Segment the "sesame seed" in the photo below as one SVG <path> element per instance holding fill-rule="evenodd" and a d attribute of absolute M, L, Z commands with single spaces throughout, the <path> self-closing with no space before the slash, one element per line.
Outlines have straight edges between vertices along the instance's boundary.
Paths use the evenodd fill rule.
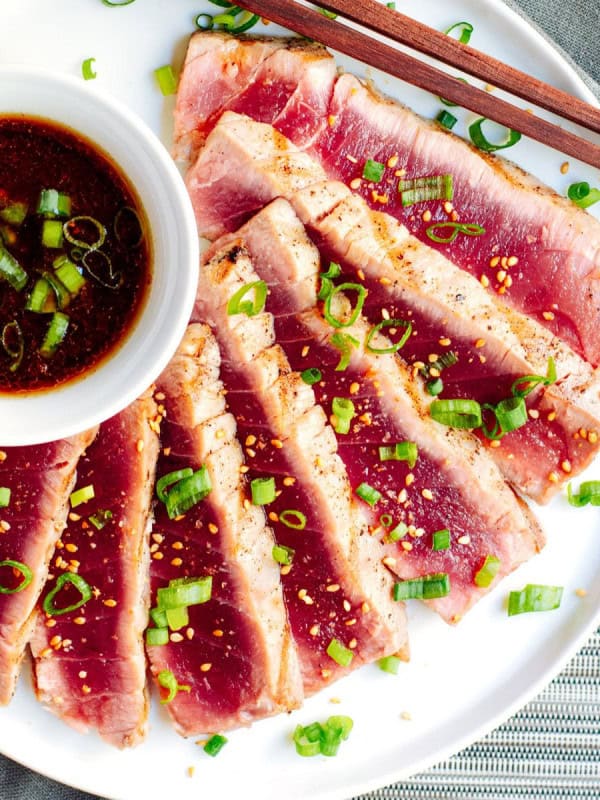
<path fill-rule="evenodd" d="M 346 620 L 344 624 L 349 627 L 350 627 L 354 626 L 357 622 L 356 618 L 353 618 Z"/>
<path fill-rule="evenodd" d="M 82 687 L 82 693 L 86 694 L 90 694 L 92 690 L 91 689 L 88 685 L 84 684 Z"/>
<path fill-rule="evenodd" d="M 370 604 L 366 601 L 364 601 L 361 606 L 361 610 L 363 614 L 366 614 L 370 612 Z"/>
<path fill-rule="evenodd" d="M 413 473 L 408 473 L 405 478 L 405 484 L 407 487 L 411 485 L 415 481 L 415 477 Z"/>
<path fill-rule="evenodd" d="M 277 522 L 279 521 L 279 517 L 277 513 L 272 511 L 268 513 L 268 516 L 269 520 L 273 522 Z"/>
<path fill-rule="evenodd" d="M 336 121 L 336 116 L 334 115 L 329 115 L 328 118 L 328 123 L 330 127 L 333 127 L 335 125 Z"/>
<path fill-rule="evenodd" d="M 319 624 L 313 624 L 309 630 L 309 634 L 314 637 L 318 635 L 320 630 L 320 628 Z"/>
<path fill-rule="evenodd" d="M 51 628 L 56 626 L 57 624 L 57 620 L 53 619 L 48 619 L 45 624 L 47 626 L 45 627 Z"/>
<path fill-rule="evenodd" d="M 396 561 L 395 557 L 387 556 L 382 559 L 382 564 L 391 568 L 395 566 L 396 565 Z"/>
<path fill-rule="evenodd" d="M 506 262 L 507 267 L 512 267 L 516 265 L 519 261 L 518 257 L 514 256 L 509 256 Z"/>
<path fill-rule="evenodd" d="M 212 522 L 208 524 L 208 529 L 211 534 L 217 534 L 219 530 L 218 526 Z"/>
<path fill-rule="evenodd" d="M 9 522 L 5 520 L 1 520 L 0 523 L 0 529 L 2 532 L 6 532 L 11 529 L 11 526 Z"/>
<path fill-rule="evenodd" d="M 405 503 L 408 499 L 408 495 L 407 491 L 404 487 L 398 494 L 397 498 L 397 502 L 401 504 Z"/>
<path fill-rule="evenodd" d="M 172 543 L 171 547 L 176 550 L 182 550 L 184 547 L 183 543 L 180 541 L 176 541 Z"/>
<path fill-rule="evenodd" d="M 458 536 L 457 543 L 465 545 L 470 544 L 471 540 L 470 536 L 465 534 L 459 537 Z"/>
<path fill-rule="evenodd" d="M 575 590 L 576 597 L 577 596 L 583 598 L 587 596 L 587 590 L 586 590 L 582 588 L 579 588 Z"/>
<path fill-rule="evenodd" d="M 554 320 L 555 316 L 553 312 L 549 311 L 545 311 L 541 314 L 545 320 L 550 321 Z"/>
<path fill-rule="evenodd" d="M 289 574 L 291 571 L 292 567 L 291 563 L 286 565 L 282 565 L 280 570 L 280 574 L 284 576 Z"/>
<path fill-rule="evenodd" d="M 443 337 L 439 339 L 439 344 L 442 346 L 449 346 L 451 343 L 451 339 L 450 339 L 446 337 Z"/>
<path fill-rule="evenodd" d="M 103 604 L 108 607 L 116 607 L 117 605 L 117 601 L 111 598 L 103 600 Z"/>
<path fill-rule="evenodd" d="M 195 633 L 195 629 L 191 627 L 187 627 L 185 633 L 187 639 L 191 641 L 194 637 Z"/>
<path fill-rule="evenodd" d="M 547 417 L 547 421 L 549 422 L 553 422 L 556 418 L 556 412 L 552 411 L 548 413 Z"/>
<path fill-rule="evenodd" d="M 446 201 L 443 207 L 446 214 L 451 214 L 453 210 L 453 206 L 451 202 L 450 201 Z"/>
<path fill-rule="evenodd" d="M 489 444 L 490 447 L 496 449 L 494 448 L 499 448 L 501 445 L 501 441 L 497 439 L 496 440 L 492 440 Z"/>
<path fill-rule="evenodd" d="M 556 472 L 552 471 L 548 476 L 548 481 L 554 483 L 558 483 L 559 479 L 559 475 Z"/>
<path fill-rule="evenodd" d="M 138 453 L 142 452 L 144 448 L 144 442 L 142 439 L 138 439 L 136 443 L 136 449 Z"/>
<path fill-rule="evenodd" d="M 400 718 L 406 721 L 410 721 L 412 720 L 412 716 L 410 712 L 406 711 L 402 711 L 400 715 Z"/>
<path fill-rule="evenodd" d="M 360 389 L 360 387 L 359 383 L 355 382 L 353 382 L 350 386 L 350 387 L 349 391 L 351 395 L 353 395 L 357 394 Z"/>
<path fill-rule="evenodd" d="M 481 284 L 484 288 L 488 288 L 489 286 L 489 280 L 487 276 L 482 274 L 480 278 L 480 282 Z"/>
<path fill-rule="evenodd" d="M 421 493 L 423 498 L 427 500 L 433 500 L 433 494 L 430 489 L 424 488 Z"/>
<path fill-rule="evenodd" d="M 330 669 L 322 669 L 321 672 L 321 674 L 323 678 L 328 678 L 330 677 L 332 673 Z"/>
<path fill-rule="evenodd" d="M 333 593 L 338 592 L 340 589 L 340 585 L 336 583 L 332 584 L 330 584 L 326 587 L 326 591 Z"/>
<path fill-rule="evenodd" d="M 55 636 L 51 638 L 49 643 L 52 648 L 56 648 L 60 647 L 62 641 L 62 637 L 59 635 L 55 635 Z"/>
<path fill-rule="evenodd" d="M 382 285 L 391 285 L 392 283 L 391 279 L 388 278 L 384 276 L 383 276 L 379 279 L 379 283 Z"/>
<path fill-rule="evenodd" d="M 412 543 L 407 541 L 402 541 L 401 543 L 401 547 L 406 551 L 410 551 L 414 548 L 413 547 Z"/>
<path fill-rule="evenodd" d="M 301 354 L 302 357 L 306 357 L 308 354 L 310 350 L 310 346 L 309 345 L 305 345 L 302 349 Z"/>
<path fill-rule="evenodd" d="M 588 440 L 590 443 L 595 444 L 598 440 L 598 436 L 597 432 L 593 431 L 590 431 L 588 435 Z"/>
<path fill-rule="evenodd" d="M 431 211 L 428 209 L 423 212 L 422 217 L 423 222 L 427 222 L 431 221 L 432 216 Z"/>
<path fill-rule="evenodd" d="M 359 420 L 369 427 L 372 423 L 372 416 L 370 412 L 366 412 L 359 416 Z"/>
<path fill-rule="evenodd" d="M 512 286 L 513 282 L 513 280 L 511 276 L 509 275 L 508 274 L 504 281 L 504 285 L 506 288 L 510 288 Z"/>
<path fill-rule="evenodd" d="M 363 281 L 365 280 L 365 274 L 361 267 L 357 271 L 357 275 L 360 280 Z"/>
<path fill-rule="evenodd" d="M 351 180 L 349 185 L 351 189 L 358 189 L 361 185 L 362 182 L 360 178 L 359 179 L 358 177 Z"/>
<path fill-rule="evenodd" d="M 489 265 L 492 269 L 493 268 L 497 267 L 500 262 L 500 258 L 499 256 L 495 256 L 490 260 Z"/>
<path fill-rule="evenodd" d="M 328 701 L 332 704 L 341 704 L 341 699 L 337 697 L 331 697 Z"/>
<path fill-rule="evenodd" d="M 84 625 L 86 622 L 86 618 L 81 616 L 77 617 L 73 619 L 74 624 L 80 625 Z"/>
<path fill-rule="evenodd" d="M 170 562 L 172 566 L 178 567 L 182 566 L 183 560 L 179 557 L 175 557 Z"/>
<path fill-rule="evenodd" d="M 356 639 L 354 638 L 349 641 L 348 646 L 349 649 L 356 649 L 358 643 Z"/>
<path fill-rule="evenodd" d="M 85 679 L 87 676 L 87 671 L 85 670 L 80 670 L 78 674 L 78 677 L 81 679 Z"/>
<path fill-rule="evenodd" d="M 69 515 L 69 520 L 75 522 L 79 521 L 81 520 L 81 516 L 75 512 L 70 512 Z"/>
<path fill-rule="evenodd" d="M 561 174 L 565 174 L 569 171 L 570 165 L 568 161 L 566 161 L 561 164 L 560 169 Z"/>
<path fill-rule="evenodd" d="M 351 606 L 350 602 L 346 599 L 344 599 L 343 603 L 343 607 L 346 612 L 348 612 L 351 610 Z"/>
<path fill-rule="evenodd" d="M 183 635 L 177 632 L 172 632 L 169 637 L 171 642 L 176 643 L 182 642 L 184 638 Z"/>
<path fill-rule="evenodd" d="M 283 447 L 283 442 L 279 439 L 275 438 L 271 440 L 271 444 L 274 448 L 278 449 L 282 449 Z"/>
<path fill-rule="evenodd" d="M 535 409 L 529 409 L 528 412 L 530 418 L 534 419 L 538 419 L 540 415 L 540 414 L 539 410 Z"/>
<path fill-rule="evenodd" d="M 570 461 L 566 459 L 561 463 L 561 468 L 564 472 L 568 474 L 572 471 L 572 466 Z"/>
<path fill-rule="evenodd" d="M 290 476 L 286 476 L 283 480 L 283 485 L 286 486 L 292 486 L 296 483 L 296 478 Z"/>
<path fill-rule="evenodd" d="M 162 552 L 158 551 L 152 554 L 152 558 L 155 560 L 161 560 L 164 558 L 164 554 Z"/>
<path fill-rule="evenodd" d="M 65 549 L 69 552 L 74 553 L 78 551 L 78 546 L 73 543 L 68 543 L 65 545 Z"/>
<path fill-rule="evenodd" d="M 505 279 L 507 276 L 507 274 L 505 270 L 499 270 L 496 274 L 496 279 L 499 283 L 503 283 Z"/>
<path fill-rule="evenodd" d="M 484 347 L 486 343 L 484 338 L 480 338 L 475 341 L 474 346 L 474 347 L 479 349 Z"/>
<path fill-rule="evenodd" d="M 42 658 L 46 658 L 52 654 L 52 649 L 49 647 L 43 649 L 40 653 L 40 657 Z"/>
<path fill-rule="evenodd" d="M 346 156 L 347 160 L 354 164 L 358 163 L 358 159 L 352 155 L 351 154 L 347 154 Z"/>
<path fill-rule="evenodd" d="M 5 451 L 1 450 L 0 451 L 0 462 L 1 462 L 5 461 L 7 457 L 7 453 Z"/>
<path fill-rule="evenodd" d="M 208 662 L 204 663 L 200 665 L 200 670 L 203 672 L 209 672 L 212 667 L 212 663 Z"/>
<path fill-rule="evenodd" d="M 393 168 L 397 165 L 399 160 L 399 155 L 395 154 L 388 159 L 387 164 L 388 168 Z"/>
<path fill-rule="evenodd" d="M 191 765 L 187 767 L 187 773 L 188 777 L 192 778 L 194 776 L 195 770 L 195 766 Z"/>

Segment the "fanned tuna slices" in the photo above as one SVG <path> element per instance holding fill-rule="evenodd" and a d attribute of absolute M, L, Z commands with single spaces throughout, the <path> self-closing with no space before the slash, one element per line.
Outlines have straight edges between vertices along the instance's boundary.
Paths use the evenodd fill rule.
<path fill-rule="evenodd" d="M 328 177 L 346 182 L 375 208 L 383 208 L 404 223 L 417 238 L 442 251 L 449 259 L 487 285 L 490 292 L 546 327 L 594 365 L 600 363 L 600 223 L 510 163 L 484 154 L 445 130 L 422 119 L 398 103 L 385 99 L 350 74 L 331 79 L 331 85 L 320 84 L 317 105 L 302 77 L 311 68 L 315 45 L 304 51 L 301 44 L 288 45 L 287 59 L 277 50 L 277 62 L 266 53 L 263 40 L 240 40 L 203 33 L 194 37 L 179 87 L 185 102 L 178 105 L 175 124 L 176 136 L 189 138 L 191 129 L 201 130 L 201 141 L 218 118 L 219 99 L 201 88 L 216 75 L 227 74 L 231 62 L 238 67 L 235 86 L 236 104 L 227 92 L 221 93 L 221 110 L 239 110 L 258 121 L 269 122 L 320 161 Z M 452 175 L 453 195 L 451 204 L 434 200 L 410 204 L 400 189 L 413 178 Z M 276 97 L 281 93 L 294 94 L 293 113 L 282 115 Z M 362 178 L 367 159 L 381 165 L 382 176 Z M 467 235 L 453 228 L 457 223 L 480 226 L 479 235 Z M 326 112 L 321 114 L 322 100 L 332 93 Z"/>
<path fill-rule="evenodd" d="M 31 644 L 34 661 L 34 677 L 38 699 L 52 712 L 80 731 L 95 729 L 104 740 L 118 747 L 136 745 L 146 734 L 148 704 L 143 633 L 147 625 L 148 605 L 148 542 L 149 518 L 158 446 L 156 406 L 149 391 L 120 413 L 102 424 L 96 438 L 78 464 L 76 487 L 71 500 L 73 507 L 51 563 L 51 575 L 43 595 Z"/>
<path fill-rule="evenodd" d="M 336 331 L 313 308 L 315 304 L 319 256 L 288 204 L 278 200 L 238 232 L 214 244 L 212 259 L 203 267 L 197 309 L 223 330 L 220 337 L 234 374 L 228 399 L 240 408 L 237 418 L 250 417 L 244 426 L 249 432 L 260 425 L 251 389 L 260 382 L 259 376 L 247 382 L 247 390 L 238 401 L 240 363 L 246 373 L 264 371 L 263 385 L 270 409 L 277 408 L 281 383 L 295 381 L 297 397 L 310 392 L 297 373 L 306 369 L 318 369 L 320 374 L 312 381 L 315 395 L 336 429 L 339 456 L 346 469 L 349 482 L 370 521 L 371 542 L 379 543 L 382 562 L 403 580 L 445 574 L 451 590 L 430 602 L 447 621 L 457 621 L 493 584 L 538 550 L 544 539 L 536 522 L 507 486 L 486 453 L 469 434 L 441 427 L 428 418 L 427 402 L 410 374 L 392 354 L 374 355 L 365 350 L 364 343 L 370 327 L 359 317 L 351 327 Z M 262 278 L 270 288 L 265 312 L 248 320 L 243 314 L 227 316 L 227 298 Z M 262 455 L 253 436 L 247 446 L 252 449 L 251 467 L 257 459 L 261 473 L 269 474 L 272 448 L 264 441 Z M 284 360 L 280 354 L 267 359 L 263 347 L 273 341 L 271 327 L 294 372 L 279 378 Z M 449 530 L 450 547 L 434 549 L 434 533 Z M 396 444 L 411 443 L 419 456 L 397 458 Z M 294 443 L 299 407 L 283 429 Z M 495 577 L 487 581 L 479 573 L 490 560 L 496 565 Z M 282 504 L 274 505 L 276 519 Z"/>
<path fill-rule="evenodd" d="M 478 281 L 409 234 L 391 215 L 371 210 L 364 200 L 338 182 L 312 182 L 319 172 L 318 164 L 307 172 L 306 156 L 269 126 L 227 111 L 214 129 L 187 179 L 201 229 L 207 214 L 211 215 L 215 196 L 225 199 L 231 178 L 214 168 L 215 163 L 227 160 L 236 178 L 233 208 L 258 208 L 268 195 L 288 198 L 321 251 L 324 272 L 332 260 L 341 266 L 340 282 L 358 280 L 368 292 L 363 311 L 370 323 L 379 324 L 385 315 L 411 322 L 413 330 L 401 353 L 412 365 L 426 365 L 451 351 L 459 361 L 444 371 L 442 398 L 468 398 L 492 405 L 511 397 L 513 382 L 526 375 L 545 376 L 551 356 L 559 379 L 550 386 L 538 385 L 527 400 L 529 421 L 492 445 L 490 452 L 508 480 L 530 497 L 544 503 L 570 478 L 588 465 L 599 449 L 600 408 L 598 379 L 590 365 L 538 323 L 491 298 Z M 283 222 L 279 236 L 293 243 Z M 582 438 L 579 430 L 593 433 Z M 302 159 L 302 167 L 297 170 L 298 156 Z M 244 192 L 249 199 L 239 202 Z"/>
<path fill-rule="evenodd" d="M 311 694 L 355 667 L 395 653 L 406 654 L 406 621 L 402 604 L 392 601 L 392 579 L 381 562 L 382 554 L 351 497 L 351 488 L 336 449 L 335 437 L 309 386 L 289 366 L 281 349 L 274 345 L 271 314 L 259 313 L 250 317 L 231 306 L 230 299 L 256 278 L 245 249 L 231 242 L 202 266 L 195 313 L 213 325 L 223 357 L 222 375 L 227 392 L 227 404 L 236 418 L 239 437 L 244 446 L 254 502 L 264 504 L 276 536 L 285 602 L 300 661 L 305 693 Z"/>
<path fill-rule="evenodd" d="M 262 510 L 247 500 L 241 449 L 235 438 L 235 420 L 225 409 L 225 393 L 219 377 L 220 355 L 215 341 L 206 325 L 191 324 L 176 354 L 156 384 L 166 415 L 162 425 L 157 489 L 166 501 L 157 503 L 151 550 L 151 575 L 154 627 L 148 630 L 147 649 L 153 675 L 162 687 L 163 701 L 179 733 L 185 736 L 230 729 L 298 706 L 303 696 L 294 644 L 287 623 L 277 565 L 272 557 L 273 539 Z M 204 485 L 188 491 L 183 482 L 186 476 Z"/>
<path fill-rule="evenodd" d="M 34 607 L 47 578 L 49 561 L 66 520 L 69 494 L 75 479 L 75 470 L 80 456 L 96 434 L 94 430 L 67 439 L 36 446 L 8 448 L 2 451 L 0 466 L 0 483 L 4 497 L 3 506 L 0 510 L 0 561 L 2 565 L 0 581 L 3 591 L 0 595 L 0 704 L 7 704 L 12 697 L 24 652 L 34 624 Z"/>

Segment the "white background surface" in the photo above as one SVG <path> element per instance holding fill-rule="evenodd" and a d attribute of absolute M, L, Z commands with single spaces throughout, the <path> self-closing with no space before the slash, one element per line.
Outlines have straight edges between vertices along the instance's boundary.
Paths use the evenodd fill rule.
<path fill-rule="evenodd" d="M 511 576 L 473 610 L 457 628 L 450 628 L 421 606 L 410 605 L 412 661 L 395 676 L 384 674 L 373 665 L 332 686 L 292 715 L 258 723 L 251 729 L 229 734 L 229 743 L 216 759 L 209 759 L 194 742 L 182 740 L 172 731 L 162 710 L 154 706 L 149 741 L 131 752 L 116 752 L 93 736 L 80 736 L 35 704 L 26 668 L 13 704 L 0 711 L 0 751 L 58 780 L 118 800 L 244 796 L 248 799 L 341 798 L 396 781 L 435 762 L 473 741 L 522 705 L 551 679 L 600 621 L 600 537 L 597 508 L 571 509 L 563 496 L 538 513 L 549 536 L 545 551 Z M 180 64 L 196 12 L 211 10 L 203 0 L 141 0 L 123 8 L 108 9 L 98 0 L 61 0 L 57 3 L 23 0 L 3 6 L 3 43 L 0 61 L 45 65 L 77 76 L 84 58 L 96 57 L 96 90 L 114 94 L 145 119 L 168 145 L 173 98 L 163 99 L 154 84 L 152 69 L 166 63 Z M 471 44 L 574 93 L 584 91 L 578 81 L 548 46 L 496 0 L 405 0 L 401 9 L 441 29 L 463 19 L 476 25 Z M 297 757 L 289 738 L 294 726 L 339 713 L 351 715 L 356 727 L 335 759 Z M 564 156 L 523 140 L 510 151 L 511 157 L 563 193 L 572 181 L 587 179 L 598 185 L 598 174 L 592 169 L 572 162 L 567 177 L 559 171 Z M 529 582 L 564 585 L 563 607 L 553 613 L 506 617 L 507 592 Z M 435 98 L 377 75 L 379 86 L 430 118 L 441 106 Z M 464 133 L 469 114 L 459 111 L 458 134 Z M 588 477 L 600 477 L 600 465 L 590 469 Z M 588 590 L 585 599 L 574 595 L 577 588 Z M 194 778 L 187 777 L 187 767 L 195 765 Z M 411 720 L 402 719 L 402 712 L 410 712 Z"/>

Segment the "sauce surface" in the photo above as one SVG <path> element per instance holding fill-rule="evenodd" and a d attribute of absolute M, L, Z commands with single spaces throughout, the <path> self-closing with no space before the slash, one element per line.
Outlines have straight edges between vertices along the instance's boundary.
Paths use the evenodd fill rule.
<path fill-rule="evenodd" d="M 47 389 L 83 375 L 94 368 L 126 338 L 143 306 L 151 279 L 151 257 L 143 209 L 125 178 L 102 151 L 72 131 L 45 120 L 18 116 L 0 117 L 0 337 L 0 392 L 20 392 Z M 50 189 L 56 190 L 71 198 L 69 214 L 56 219 L 67 226 L 71 236 L 93 246 L 77 247 L 64 236 L 58 248 L 43 245 L 44 215 L 37 212 L 41 191 Z M 62 256 L 68 258 L 86 282 L 76 292 L 50 291 L 41 313 L 26 308 L 38 281 L 45 276 L 57 279 L 56 265 Z M 56 312 L 68 318 L 66 332 L 51 356 L 42 346 Z M 15 288 L 2 271 L 2 257 L 8 253 L 26 273 L 27 279 L 21 289 Z M 14 204 L 27 206 L 26 217 L 20 222 L 12 222 Z M 100 226 L 87 220 L 68 222 L 75 217 L 92 217 Z M 101 228 L 106 231 L 103 243 L 95 248 Z"/>

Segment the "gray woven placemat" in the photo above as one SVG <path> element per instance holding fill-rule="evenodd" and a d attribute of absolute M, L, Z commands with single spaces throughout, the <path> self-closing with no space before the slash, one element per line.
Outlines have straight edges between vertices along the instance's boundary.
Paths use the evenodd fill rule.
<path fill-rule="evenodd" d="M 359 800 L 600 800 L 600 629 L 559 676 L 533 701 L 511 719 L 488 736 L 455 756 L 406 781 L 362 796 Z M 564 54 L 579 70 L 587 84 L 600 96 L 600 0 L 505 0 L 506 4 L 527 15 L 562 49 Z M 0 800 L 96 800 L 93 796 L 55 783 L 0 756 Z"/>

